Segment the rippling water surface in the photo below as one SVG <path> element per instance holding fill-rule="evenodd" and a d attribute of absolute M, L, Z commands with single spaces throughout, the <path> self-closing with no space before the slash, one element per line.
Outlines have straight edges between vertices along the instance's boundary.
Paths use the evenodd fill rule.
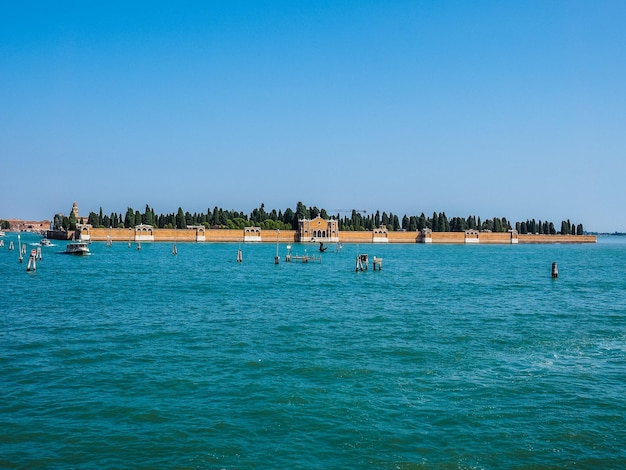
<path fill-rule="evenodd" d="M 6 247 L 17 235 L 8 233 L 0 257 L 0 467 L 37 468 L 447 468 L 625 468 L 626 457 L 626 241 L 600 238 L 596 245 L 476 246 L 434 245 L 346 245 L 337 254 L 332 244 L 320 263 L 284 263 L 285 245 L 280 244 L 281 263 L 274 266 L 275 244 L 242 244 L 244 263 L 236 263 L 237 244 L 178 244 L 179 256 L 173 256 L 171 243 L 143 243 L 140 251 L 135 245 L 92 243 L 90 257 L 59 255 L 65 244 L 46 248 L 34 274 Z M 384 258 L 383 271 L 354 272 L 356 250 Z M 294 252 L 317 254 L 316 245 L 294 245 Z M 558 261 L 560 276 L 555 281 L 550 276 L 551 262 Z M 24 233 L 22 241 L 35 244 L 39 238 Z"/>

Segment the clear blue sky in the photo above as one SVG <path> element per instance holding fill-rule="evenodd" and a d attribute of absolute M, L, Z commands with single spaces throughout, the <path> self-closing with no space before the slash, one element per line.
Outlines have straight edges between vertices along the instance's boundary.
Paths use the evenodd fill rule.
<path fill-rule="evenodd" d="M 174 212 L 180 207 L 194 213 L 216 206 L 248 212 L 263 203 L 267 209 L 295 208 L 297 201 L 320 208 L 378 210 L 410 215 L 445 211 L 448 216 L 506 217 L 513 221 L 530 218 L 581 223 L 589 230 L 626 232 L 626 1 L 614 1 L 278 1 L 190 1 L 186 2 L 4 2 L 0 9 L 0 218 L 45 219 L 59 212 L 68 213 L 76 200 L 83 215 L 90 211 L 125 212 L 129 206 L 143 211 L 147 203 L 158 213 Z"/>

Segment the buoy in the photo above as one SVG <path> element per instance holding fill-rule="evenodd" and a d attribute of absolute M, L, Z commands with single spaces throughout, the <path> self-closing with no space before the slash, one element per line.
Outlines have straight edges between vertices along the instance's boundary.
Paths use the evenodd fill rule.
<path fill-rule="evenodd" d="M 552 265 L 552 270 L 551 272 L 552 278 L 558 278 L 558 267 L 556 262 L 553 262 Z"/>

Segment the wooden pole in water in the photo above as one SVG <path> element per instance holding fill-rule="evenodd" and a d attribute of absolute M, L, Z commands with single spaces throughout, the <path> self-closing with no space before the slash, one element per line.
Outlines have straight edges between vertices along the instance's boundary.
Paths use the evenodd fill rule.
<path fill-rule="evenodd" d="M 241 263 L 243 260 L 242 252 L 241 248 L 239 248 L 237 254 L 237 262 Z"/>
<path fill-rule="evenodd" d="M 279 264 L 280 260 L 279 253 L 278 255 L 279 245 L 278 247 L 279 239 L 279 235 L 280 231 L 281 230 L 277 229 L 277 233 L 276 248 L 276 254 L 274 258 L 274 262 L 275 264 Z"/>
<path fill-rule="evenodd" d="M 551 272 L 552 278 L 558 278 L 558 267 L 556 262 L 553 262 L 552 264 L 552 268 Z"/>
<path fill-rule="evenodd" d="M 27 271 L 36 271 L 36 250 L 32 250 L 30 255 L 29 258 L 27 266 Z"/>
<path fill-rule="evenodd" d="M 18 235 L 18 242 L 19 258 L 19 262 L 22 263 L 23 261 L 22 249 L 21 244 L 21 239 L 19 233 Z"/>
<path fill-rule="evenodd" d="M 382 263 L 383 259 L 382 258 L 378 258 L 374 256 L 373 266 L 375 272 L 378 266 L 378 270 L 381 271 L 382 269 Z"/>

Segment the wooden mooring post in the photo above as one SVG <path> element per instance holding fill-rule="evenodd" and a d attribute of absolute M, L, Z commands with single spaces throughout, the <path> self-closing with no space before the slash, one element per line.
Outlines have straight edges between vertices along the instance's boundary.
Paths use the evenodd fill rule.
<path fill-rule="evenodd" d="M 356 259 L 356 263 L 355 270 L 356 272 L 361 271 L 363 271 L 368 269 L 368 255 L 366 254 L 357 254 Z"/>
<path fill-rule="evenodd" d="M 382 270 L 382 266 L 383 258 L 378 258 L 375 256 L 374 255 L 373 262 L 373 270 L 376 271 L 378 267 L 379 272 L 380 271 Z"/>
<path fill-rule="evenodd" d="M 36 271 L 37 250 L 33 249 L 30 254 L 27 265 L 27 271 Z"/>
<path fill-rule="evenodd" d="M 280 231 L 278 228 L 276 231 L 277 235 L 276 244 L 276 254 L 274 258 L 274 262 L 275 264 L 279 264 L 280 260 L 280 257 L 278 252 L 279 248 L 279 235 Z"/>
<path fill-rule="evenodd" d="M 558 267 L 556 262 L 553 262 L 552 265 L 551 274 L 552 278 L 558 278 Z"/>

